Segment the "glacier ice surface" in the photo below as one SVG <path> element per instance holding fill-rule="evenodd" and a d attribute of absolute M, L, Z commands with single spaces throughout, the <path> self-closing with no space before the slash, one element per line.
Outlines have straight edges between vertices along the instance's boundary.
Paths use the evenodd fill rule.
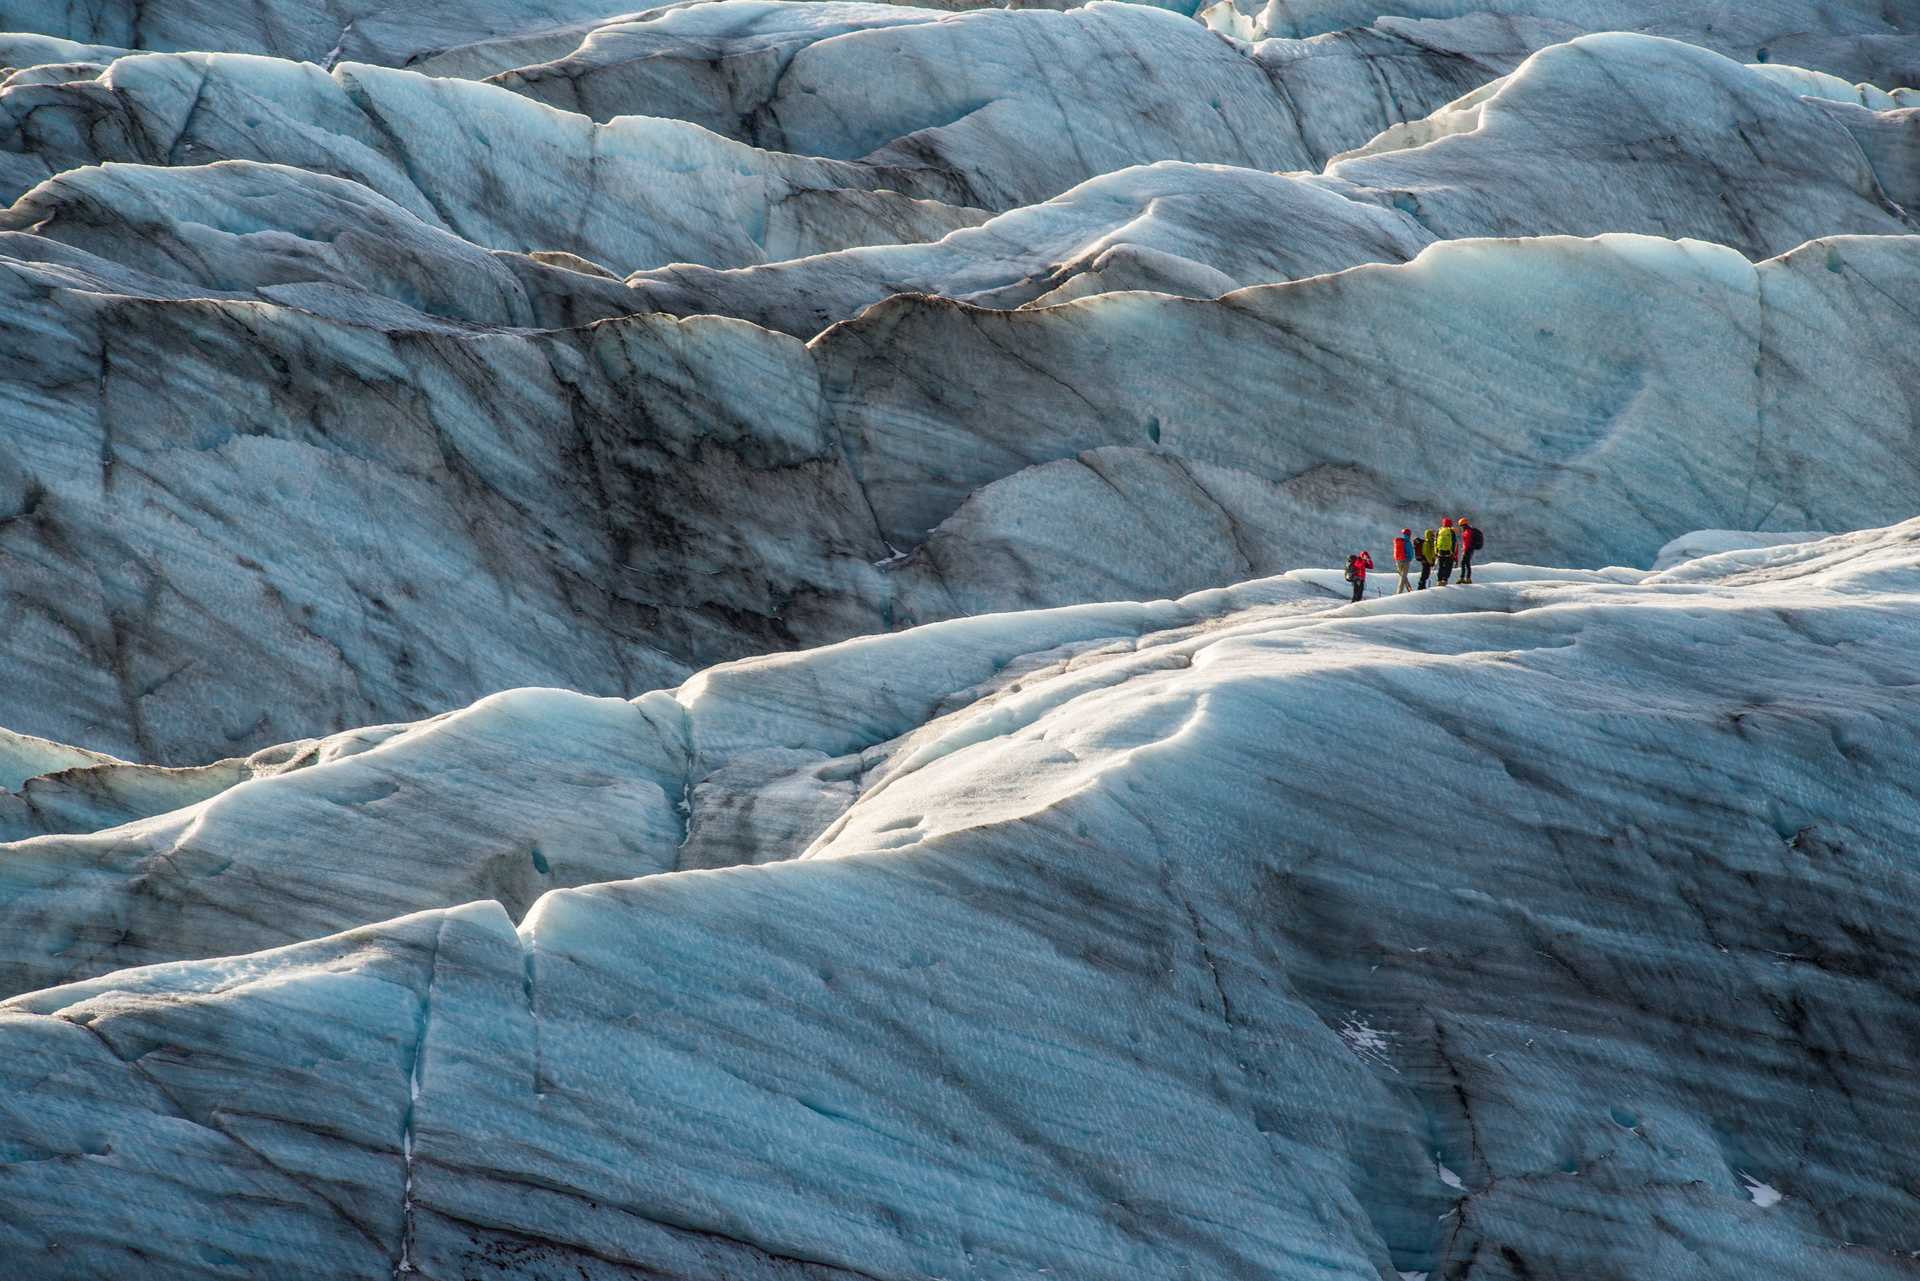
<path fill-rule="evenodd" d="M 1667 541 L 1693 528 L 1851 528 L 1900 517 L 1916 482 L 1903 424 L 1914 393 L 1909 316 L 1885 303 L 1913 289 L 1920 238 L 1840 236 L 1755 265 L 1729 249 L 1639 237 L 1439 242 L 1411 260 L 1198 300 L 1122 292 L 1012 313 L 916 296 L 885 301 L 806 344 L 727 319 L 620 316 L 579 328 L 518 328 L 514 322 L 601 314 L 621 285 L 544 259 L 449 249 L 447 237 L 313 175 L 221 165 L 206 180 L 127 181 L 136 195 L 181 181 L 199 215 L 174 229 L 115 194 L 133 221 L 94 216 L 122 171 L 63 178 L 36 197 L 28 229 L 0 234 L 0 285 L 21 359 L 7 370 L 6 424 L 39 440 L 35 454 L 0 457 L 0 548 L 12 553 L 13 730 L 166 765 L 193 764 L 355 724 L 415 719 L 516 684 L 635 694 L 716 660 L 971 611 L 1179 592 L 1337 558 L 1341 547 L 1371 546 L 1410 509 L 1441 512 L 1468 494 L 1497 554 L 1578 565 L 1648 564 Z M 1135 551 L 1102 557 L 1078 535 L 1092 525 Z M 362 215 L 395 234 L 356 238 Z M 1666 466 L 1683 423 L 1685 467 Z M 247 224 L 246 210 L 301 212 Z"/>
<path fill-rule="evenodd" d="M 44 1276 L 318 1274 L 534 1275 L 808 1271 L 820 1276 L 1107 1270 L 1372 1277 L 1506 1261 L 1493 1275 L 1697 1275 L 1702 1257 L 1743 1272 L 1897 1277 L 1916 1246 L 1903 1178 L 1915 1140 L 1908 1062 L 1919 1033 L 1895 923 L 1914 888 L 1899 849 L 1915 840 L 1914 727 L 1888 693 L 1920 681 L 1905 615 L 1920 587 L 1920 525 L 1717 556 L 1688 576 L 1488 569 L 1484 585 L 1348 606 L 1294 578 L 1159 604 L 972 619 L 714 670 L 679 695 L 722 712 L 713 740 L 851 747 L 868 731 L 904 736 L 802 858 L 549 892 L 516 927 L 493 903 L 438 909 L 251 956 L 156 965 L 16 997 L 0 1016 L 7 1071 L 64 1084 L 45 1106 L 0 1109 L 9 1252 Z M 1355 788 L 1404 756 L 1435 764 L 1438 780 Z"/>
<path fill-rule="evenodd" d="M 0 114 L 0 623 L 0 1172 L 0 1271 L 43 1278 L 1227 1276 L 1892 1278 L 1912 1271 L 1917 1015 L 1910 977 L 1919 530 L 1913 516 L 1920 134 L 1914 13 L 1873 0 L 1654 5 L 1563 0 L 1307 0 L 987 8 L 723 1 L 627 12 L 588 0 L 1 0 Z M 1348 605 L 1338 554 L 1464 507 L 1491 535 L 1476 586 Z"/>

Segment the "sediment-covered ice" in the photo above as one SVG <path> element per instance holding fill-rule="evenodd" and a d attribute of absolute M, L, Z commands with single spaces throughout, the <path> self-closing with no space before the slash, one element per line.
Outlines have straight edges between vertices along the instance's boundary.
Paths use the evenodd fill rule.
<path fill-rule="evenodd" d="M 719 670 L 680 694 L 733 709 L 719 736 L 841 752 L 890 736 L 852 802 L 797 861 L 632 880 L 547 894 L 518 926 L 494 903 L 430 911 L 273 952 L 137 969 L 13 999 L 0 1017 L 0 1073 L 61 1087 L 0 1110 L 5 1248 L 36 1277 L 456 1276 L 1126 1274 L 1377 1276 L 1904 1275 L 1917 1240 L 1905 1178 L 1915 1141 L 1911 1061 L 1920 1037 L 1903 928 L 1920 803 L 1905 761 L 1920 747 L 1903 695 L 1920 681 L 1910 622 L 1920 588 L 1920 528 L 1908 526 L 1719 557 L 1664 574 L 1574 574 L 1488 566 L 1479 585 L 1351 606 L 1263 583 L 1167 605 L 972 620 Z"/>

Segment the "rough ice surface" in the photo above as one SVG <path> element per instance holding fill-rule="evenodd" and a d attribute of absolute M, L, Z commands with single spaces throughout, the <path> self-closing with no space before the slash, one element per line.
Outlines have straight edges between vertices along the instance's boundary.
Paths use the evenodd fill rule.
<path fill-rule="evenodd" d="M 445 46 L 510 36 L 531 37 L 543 31 L 611 17 L 606 0 L 426 0 L 404 4 L 386 0 L 267 0 L 242 4 L 189 0 L 0 0 L 0 28 L 155 51 L 219 49 L 317 62 L 346 59 L 386 63 L 399 62 Z"/>
<path fill-rule="evenodd" d="M 1406 262 L 1435 237 L 1400 209 L 1349 197 L 1318 182 L 1246 168 L 1163 162 L 1103 175 L 1038 205 L 1023 207 L 927 244 L 866 246 L 735 271 L 676 265 L 629 276 L 639 306 L 680 314 L 725 313 L 806 338 L 897 293 L 934 294 L 986 307 L 1045 306 L 1115 290 L 1144 290 L 1209 298 L 1241 287 L 1324 274 L 1367 262 Z"/>
<path fill-rule="evenodd" d="M 0 840 L 10 841 L 51 833 L 93 830 L 178 809 L 222 791 L 251 776 L 273 759 L 273 748 L 264 760 L 230 759 L 203 766 L 172 769 L 131 763 L 98 753 L 0 729 Z"/>
<path fill-rule="evenodd" d="M 1680 536 L 1662 547 L 1653 560 L 1653 568 L 1658 571 L 1675 568 L 1685 562 L 1702 559 L 1726 552 L 1745 551 L 1813 540 L 1830 536 L 1825 533 L 1812 531 L 1763 533 L 1754 531 L 1699 530 Z"/>
<path fill-rule="evenodd" d="M 434 910 L 243 958 L 170 963 L 16 997 L 0 1018 L 7 1070 L 61 1090 L 3 1116 L 8 1253 L 38 1276 L 387 1275 L 400 1260 L 426 1276 L 813 1275 L 1095 1274 L 1602 1276 L 1695 1274 L 1702 1258 L 1739 1275 L 1903 1276 L 1910 1250 L 1916 1020 L 1897 921 L 1917 885 L 1900 851 L 1920 837 L 1915 721 L 1889 692 L 1920 682 L 1908 613 L 1920 588 L 1920 523 L 1723 557 L 1693 577 L 1487 567 L 1480 586 L 1349 606 L 1293 577 L 1168 603 L 974 619 L 716 670 L 680 691 L 711 748 L 742 741 L 838 753 L 890 735 L 858 795 L 797 860 L 549 892 L 518 924 L 492 902 Z M 1443 787 L 1354 787 L 1383 761 L 1382 748 L 1446 765 Z"/>
<path fill-rule="evenodd" d="M 720 0 L 633 10 L 599 0 L 0 0 L 0 753 L 0 1274 L 31 1281 L 1191 1278 L 1499 1281 L 1909 1277 L 1920 1254 L 1913 849 L 1920 848 L 1920 307 L 1920 10 L 1880 0 L 1173 0 L 1159 4 Z M 1388 538 L 1450 513 L 1487 531 L 1475 583 L 1394 598 Z M 1357 605 L 1336 566 L 1364 546 L 1380 565 Z"/>
<path fill-rule="evenodd" d="M 1738 5 L 1648 4 L 1641 0 L 1389 0 L 1222 0 L 1203 9 L 1199 16 L 1210 25 L 1243 38 L 1286 37 L 1341 41 L 1360 31 L 1389 33 L 1430 46 L 1462 42 L 1472 35 L 1528 41 L 1534 49 L 1584 33 L 1618 31 L 1672 37 L 1708 48 L 1744 62 L 1779 63 L 1816 68 L 1852 79 L 1892 85 L 1920 85 L 1920 49 L 1915 49 L 1915 16 L 1904 7 L 1867 0 L 1756 0 Z"/>
<path fill-rule="evenodd" d="M 730 270 L 675 266 L 632 275 L 642 305 L 679 314 L 718 311 L 806 337 L 894 293 L 929 293 L 990 307 L 1050 305 L 1113 290 L 1139 289 L 1199 297 L 1376 262 L 1404 261 L 1432 239 L 1632 231 L 1716 241 L 1758 258 L 1785 251 L 1820 233 L 1901 234 L 1920 229 L 1908 209 L 1920 192 L 1911 92 L 1887 93 L 1792 68 L 1744 66 L 1690 45 L 1635 36 L 1606 36 L 1555 46 L 1432 115 L 1397 125 L 1313 175 L 1165 162 L 1103 175 L 1061 195 L 923 245 L 862 246 L 788 262 Z M 1647 164 L 1647 133 L 1659 131 L 1660 164 Z"/>
<path fill-rule="evenodd" d="M 1102 595 L 1152 593 L 1163 554 L 1198 587 L 1215 564 L 1256 572 L 1324 537 L 1328 565 L 1339 547 L 1378 546 L 1402 510 L 1443 512 L 1451 495 L 1470 491 L 1494 556 L 1522 548 L 1552 563 L 1647 564 L 1673 533 L 1655 532 L 1673 513 L 1725 513 L 1688 526 L 1822 528 L 1875 520 L 1817 515 L 1802 505 L 1833 473 L 1767 461 L 1789 435 L 1797 458 L 1857 453 L 1871 464 L 1845 500 L 1903 507 L 1910 463 L 1912 367 L 1875 333 L 1902 322 L 1878 283 L 1920 267 L 1920 239 L 1877 237 L 1818 242 L 1756 266 L 1725 248 L 1636 237 L 1444 242 L 1404 267 L 1370 268 L 1198 302 L 1126 293 L 1041 311 L 982 312 L 935 300 L 894 299 L 813 344 L 871 505 L 890 543 L 904 547 L 930 529 L 924 549 L 894 572 L 899 591 L 944 610 L 1055 602 L 1069 576 L 1099 582 Z M 1883 371 L 1863 382 L 1793 357 L 1808 332 L 1844 314 L 1850 341 L 1834 353 L 1849 368 Z M 1194 483 L 1183 459 L 1232 472 L 1236 484 Z M 1675 432 L 1684 432 L 1686 467 L 1662 467 Z M 1074 493 L 1072 504 L 1035 504 L 1033 491 Z M 1878 279 L 1855 294 L 1846 282 L 1855 271 Z M 1477 424 L 1508 424 L 1477 446 Z"/>
<path fill-rule="evenodd" d="M 0 866 L 0 899 L 7 901 L 0 987 L 12 993 L 149 961 L 268 947 L 330 933 L 344 925 L 469 898 L 493 898 L 519 913 L 546 889 L 674 869 L 687 824 L 678 809 L 688 770 L 681 713 L 669 700 L 594 699 L 561 691 L 522 690 L 497 695 L 470 708 L 411 727 L 382 727 L 284 747 L 277 769 L 233 769 L 198 780 L 207 795 L 96 834 L 49 835 L 13 846 Z M 123 775 L 94 770 L 92 778 L 35 777 L 16 792 L 37 805 L 54 781 L 128 789 Z"/>
<path fill-rule="evenodd" d="M 1439 236 L 1633 231 L 1714 240 L 1758 257 L 1785 251 L 1807 239 L 1809 226 L 1831 232 L 1906 233 L 1920 228 L 1905 206 L 1920 195 L 1906 164 L 1872 164 L 1873 156 L 1854 143 L 1846 121 L 1795 91 L 1806 87 L 1677 41 L 1611 33 L 1545 49 L 1513 73 L 1426 118 L 1388 131 L 1326 173 L 1391 199 Z M 1888 96 L 1885 127 L 1910 136 L 1914 119 Z M 1863 109 L 1860 129 L 1872 129 L 1881 116 Z"/>
<path fill-rule="evenodd" d="M 787 256 L 899 236 L 921 220 L 937 235 L 960 224 L 940 206 L 908 199 L 928 185 L 906 170 L 761 151 L 679 120 L 627 116 L 601 125 L 484 84 L 348 63 L 327 72 L 315 66 L 238 55 L 192 53 L 121 58 L 97 78 L 0 90 L 0 131 L 11 134 L 7 167 L 20 173 L 10 197 L 51 173 L 89 164 L 120 161 L 174 165 L 249 160 L 293 166 L 351 180 L 481 247 L 510 250 L 565 250 L 620 272 L 681 261 L 730 266 Z"/>
<path fill-rule="evenodd" d="M 1899 516 L 1919 479 L 1904 408 L 1915 394 L 1911 317 L 1885 302 L 1920 288 L 1920 238 L 1839 238 L 1757 265 L 1722 247 L 1630 237 L 1436 243 L 1415 260 L 1198 300 L 1116 293 L 1061 307 L 1003 313 L 921 298 L 886 302 L 808 345 L 732 321 L 630 316 L 570 329 L 468 328 L 410 306 L 523 313 L 572 271 L 479 253 L 459 289 L 389 237 L 370 250 L 320 224 L 310 245 L 199 222 L 139 236 L 83 216 L 0 241 L 13 332 L 41 335 L 8 370 L 7 424 L 40 444 L 0 465 L 12 635 L 10 729 L 139 759 L 186 765 L 352 724 L 416 718 L 514 684 L 633 694 L 721 658 L 983 609 L 1158 596 L 1334 559 L 1342 546 L 1373 544 L 1407 506 L 1435 511 L 1467 491 L 1499 554 L 1582 565 L 1647 564 L 1669 539 L 1695 528 L 1851 528 Z M 327 260 L 357 263 L 349 296 L 297 282 Z M 1854 335 L 1819 363 L 1795 358 L 1810 333 Z M 1684 423 L 1690 467 L 1657 466 Z"/>

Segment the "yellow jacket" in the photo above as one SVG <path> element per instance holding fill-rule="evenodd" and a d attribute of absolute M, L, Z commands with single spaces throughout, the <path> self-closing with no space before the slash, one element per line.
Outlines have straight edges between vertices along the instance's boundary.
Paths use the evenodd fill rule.
<path fill-rule="evenodd" d="M 1434 547 L 1436 556 L 1450 555 L 1454 552 L 1456 543 L 1455 530 L 1451 527 L 1442 527 L 1437 532 Z"/>

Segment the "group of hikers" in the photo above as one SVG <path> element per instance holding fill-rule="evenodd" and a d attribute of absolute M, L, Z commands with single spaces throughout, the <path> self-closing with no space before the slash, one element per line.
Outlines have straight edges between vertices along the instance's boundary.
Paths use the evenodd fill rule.
<path fill-rule="evenodd" d="M 1473 556 L 1484 544 L 1483 532 L 1463 516 L 1456 522 L 1452 517 L 1443 517 L 1438 528 L 1426 530 L 1423 536 L 1415 538 L 1410 528 L 1404 528 L 1393 540 L 1393 557 L 1398 573 L 1396 593 L 1426 589 L 1437 573 L 1438 585 L 1448 586 L 1457 567 L 1461 584 L 1471 584 Z M 1348 557 L 1345 578 L 1353 587 L 1352 601 L 1358 602 L 1364 597 L 1367 573 L 1375 566 L 1369 551 L 1364 550 Z M 1409 566 L 1416 560 L 1421 568 L 1417 586 L 1409 580 Z"/>

